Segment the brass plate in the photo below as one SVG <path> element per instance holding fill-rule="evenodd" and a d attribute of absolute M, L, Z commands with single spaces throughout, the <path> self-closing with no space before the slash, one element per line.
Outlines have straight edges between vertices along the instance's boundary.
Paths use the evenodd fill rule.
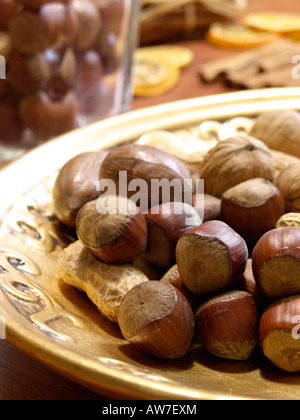
<path fill-rule="evenodd" d="M 107 148 L 137 139 L 146 132 L 161 130 L 186 131 L 200 124 L 202 128 L 217 127 L 219 133 L 229 133 L 242 119 L 246 124 L 261 111 L 269 109 L 300 109 L 300 89 L 283 88 L 241 92 L 187 100 L 132 112 L 105 120 L 46 143 L 30 152 L 0 172 L 0 183 L 2 190 L 0 205 L 0 315 L 5 318 L 7 339 L 26 353 L 77 382 L 111 399 L 280 399 L 300 399 L 300 375 L 284 373 L 273 366 L 258 352 L 245 362 L 226 361 L 207 354 L 194 343 L 186 356 L 176 361 L 163 361 L 142 355 L 122 339 L 118 327 L 102 317 L 86 296 L 63 283 L 58 272 L 57 258 L 69 238 L 53 216 L 51 201 L 51 189 L 58 170 L 68 159 L 83 151 Z"/>

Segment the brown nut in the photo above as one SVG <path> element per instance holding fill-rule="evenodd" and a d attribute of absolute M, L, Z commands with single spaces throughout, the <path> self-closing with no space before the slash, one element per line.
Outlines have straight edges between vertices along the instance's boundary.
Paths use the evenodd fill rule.
<path fill-rule="evenodd" d="M 101 164 L 106 155 L 106 152 L 98 151 L 81 153 L 69 160 L 60 170 L 55 181 L 53 189 L 53 203 L 56 216 L 61 222 L 73 228 L 76 228 L 76 219 L 79 209 L 87 202 L 95 199 L 101 194 L 97 190 L 97 186 Z"/>
<path fill-rule="evenodd" d="M 101 27 L 101 17 L 100 12 L 97 6 L 94 1 L 88 0 L 72 0 L 71 3 L 73 9 L 76 15 L 78 22 L 78 30 L 77 30 L 75 46 L 80 51 L 86 50 L 92 46 L 98 35 Z"/>
<path fill-rule="evenodd" d="M 78 28 L 78 24 L 77 17 L 73 9 L 69 4 L 65 4 L 58 2 L 48 2 L 40 8 L 39 13 L 39 18 L 46 34 L 48 38 L 49 46 L 55 49 L 72 45 L 75 41 L 76 35 Z"/>
<path fill-rule="evenodd" d="M 141 193 L 139 199 L 140 203 L 139 206 L 142 212 L 148 211 L 148 209 L 165 201 L 180 201 L 184 200 L 184 193 L 191 197 L 192 195 L 192 185 L 186 185 L 185 180 L 191 180 L 189 171 L 184 164 L 169 154 L 154 147 L 133 143 L 117 147 L 111 151 L 105 159 L 101 167 L 100 175 L 101 179 L 108 179 L 113 181 L 116 188 L 117 192 L 130 198 L 137 194 L 136 191 L 141 185 L 145 196 Z M 166 185 L 166 196 L 162 190 L 161 185 Z M 121 177 L 122 173 L 124 176 L 124 181 Z M 171 184 L 175 188 L 169 188 Z"/>
<path fill-rule="evenodd" d="M 194 208 L 188 204 L 177 202 L 167 202 L 151 208 L 148 212 L 144 213 L 148 224 L 148 238 L 147 247 L 144 255 L 146 260 L 152 264 L 161 267 L 169 267 L 175 264 L 176 260 L 175 255 L 176 244 L 181 235 L 187 230 L 202 224 L 202 220 Z"/>
<path fill-rule="evenodd" d="M 10 142 L 18 142 L 22 140 L 24 130 L 24 126 L 22 122 L 19 114 L 14 105 L 7 102 L 8 101 L 0 100 L 0 141 L 5 143 Z"/>
<path fill-rule="evenodd" d="M 194 194 L 192 199 L 193 205 L 201 217 L 203 217 L 203 222 L 205 222 L 213 220 L 219 220 L 221 215 L 220 210 L 221 212 L 221 199 L 210 195 L 208 194 L 203 194 L 203 201 L 202 198 L 198 199 L 199 195 L 199 192 L 198 194 Z"/>
<path fill-rule="evenodd" d="M 275 184 L 279 189 L 283 195 L 285 200 L 286 212 L 300 212 L 300 197 L 299 193 L 300 189 L 300 165 L 297 163 L 289 166 L 279 173 L 275 180 Z"/>
<path fill-rule="evenodd" d="M 284 371 L 289 372 L 300 372 L 300 295 L 294 296 L 278 300 L 270 305 L 264 312 L 260 319 L 259 332 L 259 339 L 261 348 L 265 356 L 275 365 Z"/>
<path fill-rule="evenodd" d="M 92 50 L 88 50 L 79 54 L 77 62 L 77 73 L 76 77 L 75 90 L 80 100 L 88 103 L 95 96 L 99 95 L 99 84 L 104 72 L 102 61 L 100 56 L 97 52 Z"/>
<path fill-rule="evenodd" d="M 148 278 L 138 269 L 129 265 L 108 265 L 94 257 L 78 240 L 64 249 L 59 259 L 59 267 L 60 273 L 64 282 L 86 293 L 89 298 L 97 307 L 101 314 L 113 322 L 117 323 L 118 312 L 122 299 L 131 288 L 140 283 L 148 281 Z"/>
<path fill-rule="evenodd" d="M 260 237 L 268 231 L 274 229 L 278 220 L 285 212 L 285 202 L 283 196 L 277 187 L 271 182 L 261 178 L 256 178 L 241 183 L 229 189 L 222 195 L 221 204 L 221 219 L 230 226 L 245 239 L 248 244 L 255 244 Z"/>
<path fill-rule="evenodd" d="M 200 301 L 199 296 L 195 295 L 191 291 L 187 289 L 182 280 L 179 273 L 177 264 L 176 264 L 170 268 L 163 276 L 160 281 L 170 284 L 178 289 L 185 297 L 188 301 L 193 311 L 195 311 L 198 307 L 200 303 Z"/>
<path fill-rule="evenodd" d="M 200 168 L 200 178 L 205 180 L 205 193 L 221 198 L 222 194 L 230 188 L 244 181 L 255 178 L 263 178 L 267 180 L 273 181 L 275 174 L 275 166 L 274 161 L 268 148 L 263 142 L 255 138 L 246 136 L 236 136 L 220 142 L 206 154 Z"/>
<path fill-rule="evenodd" d="M 197 227 L 184 232 L 177 242 L 176 251 L 176 259 L 180 275 L 186 287 L 195 294 L 204 295 L 224 289 L 232 284 L 241 277 L 245 270 L 248 257 L 248 248 L 243 238 L 227 225 L 220 221 L 209 221 Z"/>
<path fill-rule="evenodd" d="M 38 54 L 50 46 L 50 41 L 48 35 L 46 33 L 38 12 L 25 9 L 20 9 L 11 20 L 9 24 L 8 30 L 11 40 L 14 49 L 23 54 L 30 55 Z"/>
<path fill-rule="evenodd" d="M 41 140 L 47 140 L 51 138 L 65 133 L 75 128 L 76 126 L 76 120 L 78 113 L 78 102 L 77 98 L 72 91 L 69 91 L 61 101 L 52 101 L 50 97 L 44 92 L 40 91 L 35 94 L 24 97 L 20 104 L 20 114 L 23 122 L 26 127 L 29 128 L 36 137 Z"/>
<path fill-rule="evenodd" d="M 18 10 L 19 8 L 19 4 L 14 0 L 0 0 L 0 30 L 3 29 L 7 29 L 8 24 L 10 20 L 15 14 Z"/>
<path fill-rule="evenodd" d="M 300 293 L 300 250 L 299 246 L 300 238 L 300 229 L 292 227 L 271 230 L 262 236 L 253 249 L 252 257 L 253 273 L 261 291 L 270 299 L 278 299 Z"/>
<path fill-rule="evenodd" d="M 49 3 L 49 0 L 18 0 L 19 3 L 24 6 L 31 9 L 38 10 L 44 5 L 47 3 Z M 56 3 L 68 3 L 71 1 L 69 0 L 56 0 Z"/>
<path fill-rule="evenodd" d="M 88 250 L 104 262 L 111 263 L 121 263 L 130 262 L 145 250 L 147 242 L 147 226 L 145 218 L 141 213 L 133 201 L 121 196 L 110 196 L 104 195 L 96 199 L 87 203 L 79 210 L 76 222 L 76 230 L 79 239 Z"/>
<path fill-rule="evenodd" d="M 250 135 L 258 138 L 263 141 L 266 145 L 272 149 L 284 152 L 297 157 L 300 157 L 300 138 L 299 134 L 300 128 L 300 116 L 299 112 L 292 110 L 272 110 L 270 111 L 262 112 L 256 119 L 250 133 Z"/>
<path fill-rule="evenodd" d="M 194 316 L 191 308 L 187 300 L 179 290 L 169 284 L 158 281 L 150 281 L 139 284 L 129 291 L 124 298 L 119 308 L 118 321 L 122 334 L 124 338 L 139 349 L 146 353 L 160 358 L 171 359 L 182 357 L 188 350 L 194 334 Z"/>
<path fill-rule="evenodd" d="M 258 340 L 258 315 L 255 303 L 252 297 L 249 293 L 241 291 L 229 291 L 213 297 L 209 299 L 196 310 L 195 317 L 195 327 L 196 335 L 199 341 L 204 348 L 211 353 L 219 357 L 235 360 L 247 360 L 253 352 Z"/>

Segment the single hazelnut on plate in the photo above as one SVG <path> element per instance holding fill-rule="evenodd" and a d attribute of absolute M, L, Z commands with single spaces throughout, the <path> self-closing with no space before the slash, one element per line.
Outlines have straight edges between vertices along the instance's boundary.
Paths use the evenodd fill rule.
<path fill-rule="evenodd" d="M 31 130 L 35 137 L 41 140 L 47 140 L 53 137 L 63 134 L 76 128 L 76 120 L 78 113 L 78 100 L 74 93 L 70 90 L 61 101 L 53 101 L 43 90 L 38 92 L 24 97 L 21 102 L 19 109 L 22 120 L 25 126 Z"/>
<path fill-rule="evenodd" d="M 19 5 L 17 1 L 13 0 L 0 0 L 0 30 L 5 29 L 7 29 L 8 24 L 10 20 L 15 14 L 19 8 Z"/>
<path fill-rule="evenodd" d="M 254 277 L 252 266 L 252 258 L 248 258 L 246 268 L 243 274 L 234 284 L 234 288 L 237 290 L 241 290 L 246 292 L 250 294 L 253 298 L 256 304 L 257 308 L 260 313 L 266 308 L 271 301 L 263 294 L 258 285 Z"/>
<path fill-rule="evenodd" d="M 241 136 L 234 136 L 220 142 L 206 154 L 201 165 L 199 177 L 205 181 L 205 193 L 221 198 L 222 194 L 230 188 L 244 181 L 254 178 L 263 178 L 267 180 L 273 181 L 275 174 L 275 163 L 268 147 L 260 140 L 250 136 L 245 135 Z"/>
<path fill-rule="evenodd" d="M 284 371 L 293 373 L 300 371 L 300 295 L 295 295 L 290 297 L 281 299 L 274 302 L 269 306 L 265 310 L 261 317 L 259 327 L 259 342 L 264 355 L 275 365 Z"/>
<path fill-rule="evenodd" d="M 277 228 L 268 232 L 261 237 L 253 249 L 252 258 L 253 274 L 262 292 L 270 299 L 278 299 L 300 293 L 300 232 L 299 228 L 291 227 Z"/>
<path fill-rule="evenodd" d="M 140 284 L 132 288 L 125 296 L 119 308 L 118 318 L 118 322 L 122 334 L 125 339 L 145 353 L 161 358 L 168 359 L 173 359 L 182 357 L 188 350 L 194 334 L 194 315 L 188 302 L 181 292 L 177 289 L 169 284 L 158 281 L 149 281 Z"/>
<path fill-rule="evenodd" d="M 298 111 L 292 110 L 272 110 L 270 111 L 262 112 L 255 120 L 252 128 L 250 134 L 251 135 L 260 139 L 271 149 L 281 151 L 294 156 L 300 157 L 300 139 L 299 135 L 300 125 L 300 115 Z"/>
<path fill-rule="evenodd" d="M 76 224 L 77 237 L 88 250 L 101 260 L 107 263 L 125 263 L 130 262 L 141 253 L 145 250 L 147 242 L 147 226 L 145 218 L 132 200 L 119 196 L 108 196 L 105 194 L 97 199 L 89 202 L 82 206 L 78 213 Z"/>
<path fill-rule="evenodd" d="M 73 228 L 76 228 L 76 219 L 79 209 L 87 202 L 95 199 L 101 194 L 97 189 L 97 185 L 99 178 L 99 172 L 101 164 L 106 155 L 105 151 L 92 151 L 79 154 L 69 160 L 59 171 L 53 187 L 53 204 L 56 216 L 63 223 Z"/>
<path fill-rule="evenodd" d="M 253 298 L 248 292 L 234 290 L 214 296 L 205 302 L 196 310 L 195 317 L 195 328 L 196 336 L 200 343 L 206 350 L 215 355 L 224 358 L 234 360 L 247 360 L 252 353 L 258 341 L 258 323 L 259 321 L 257 309 Z"/>
<path fill-rule="evenodd" d="M 193 195 L 192 200 L 193 205 L 201 217 L 203 217 L 203 222 L 205 222 L 213 220 L 219 220 L 221 215 L 221 199 L 213 196 L 209 194 L 203 194 L 203 197 L 199 196 L 199 193 Z"/>
<path fill-rule="evenodd" d="M 296 227 L 300 228 L 300 213 L 296 213 L 288 212 L 290 213 L 286 213 L 280 218 L 279 218 L 276 224 L 276 228 L 291 227 Z"/>
<path fill-rule="evenodd" d="M 117 193 L 131 197 L 139 195 L 139 207 L 143 213 L 155 205 L 165 202 L 174 201 L 184 201 L 184 194 L 190 198 L 192 195 L 192 184 L 189 171 L 183 163 L 168 153 L 151 146 L 141 145 L 135 143 L 131 143 L 114 148 L 106 157 L 101 167 L 100 178 L 112 180 L 117 189 Z M 164 189 L 168 194 L 162 194 Z M 167 188 L 161 188 L 164 184 Z M 119 175 L 124 175 L 124 178 Z"/>
<path fill-rule="evenodd" d="M 145 259 L 152 264 L 162 267 L 169 267 L 175 264 L 176 261 L 175 252 L 177 242 L 183 232 L 187 230 L 202 224 L 202 220 L 194 208 L 189 204 L 178 202 L 167 202 L 153 207 L 146 212 L 145 215 L 148 226 L 148 238 L 147 247 L 145 253 Z"/>
<path fill-rule="evenodd" d="M 80 51 L 86 50 L 91 47 L 95 40 L 96 40 L 101 28 L 102 21 L 99 9 L 94 1 L 88 0 L 72 0 L 71 3 L 73 9 L 76 15 L 78 22 L 78 27 L 76 36 L 75 47 Z"/>
<path fill-rule="evenodd" d="M 187 289 L 182 280 L 179 273 L 177 264 L 176 264 L 170 268 L 162 277 L 160 281 L 170 284 L 178 289 L 186 298 L 190 304 L 193 311 L 197 309 L 200 303 L 199 298 L 200 297 L 196 295 L 189 290 Z"/>
<path fill-rule="evenodd" d="M 279 173 L 274 182 L 283 195 L 285 200 L 286 212 L 300 212 L 300 193 L 299 195 L 300 187 L 300 167 L 299 162 L 288 166 L 283 170 Z"/>
<path fill-rule="evenodd" d="M 285 212 L 285 203 L 282 195 L 278 188 L 269 181 L 261 178 L 256 178 L 242 182 L 223 193 L 221 201 L 221 219 L 230 226 L 248 242 L 254 244 L 263 234 L 272 229 L 274 229 L 278 220 Z"/>
<path fill-rule="evenodd" d="M 177 243 L 176 250 L 176 260 L 179 272 L 185 286 L 194 293 L 200 295 L 204 295 L 224 289 L 231 285 L 242 276 L 246 267 L 248 256 L 248 249 L 245 240 L 225 223 L 220 221 L 209 221 L 198 227 L 190 229 L 182 234 Z"/>

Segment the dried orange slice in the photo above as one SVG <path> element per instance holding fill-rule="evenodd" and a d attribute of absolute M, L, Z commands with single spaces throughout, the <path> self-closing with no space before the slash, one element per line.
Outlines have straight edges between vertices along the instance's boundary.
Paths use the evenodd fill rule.
<path fill-rule="evenodd" d="M 233 23 L 219 23 L 217 22 L 211 25 L 206 35 L 207 40 L 212 44 L 223 48 L 246 49 L 251 48 L 267 43 L 278 40 L 279 35 L 272 33 L 259 31 L 245 26 Z"/>
<path fill-rule="evenodd" d="M 252 13 L 245 16 L 243 20 L 243 24 L 247 25 L 248 27 L 263 31 L 267 31 L 275 33 L 286 33 L 298 31 L 300 30 L 300 14 L 292 13 L 284 13 L 273 11 L 275 12 L 266 12 Z"/>
<path fill-rule="evenodd" d="M 194 57 L 193 52 L 189 49 L 185 47 L 173 45 L 159 45 L 157 46 L 143 47 L 136 50 L 135 55 L 141 58 L 145 57 L 152 58 L 159 60 L 167 61 L 171 65 L 175 67 L 182 68 L 186 67 L 187 65 L 191 63 Z"/>
<path fill-rule="evenodd" d="M 158 96 L 168 91 L 176 85 L 180 76 L 180 71 L 178 68 L 171 65 L 167 62 L 149 57 L 141 57 L 135 56 L 133 70 L 134 92 L 135 96 Z"/>

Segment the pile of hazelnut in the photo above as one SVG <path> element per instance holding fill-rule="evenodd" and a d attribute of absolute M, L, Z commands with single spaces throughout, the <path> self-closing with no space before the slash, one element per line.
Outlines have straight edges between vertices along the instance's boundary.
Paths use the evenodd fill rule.
<path fill-rule="evenodd" d="M 0 119 L 1 123 L 0 142 L 19 142 L 24 139 L 30 139 L 30 142 L 42 141 L 62 134 L 78 126 L 78 115 L 88 115 L 95 110 L 104 114 L 101 93 L 101 81 L 104 73 L 114 71 L 116 64 L 115 42 L 119 29 L 119 24 L 122 14 L 122 2 L 118 0 L 107 1 L 83 0 L 0 0 L 0 56 L 5 59 L 5 78 L 0 77 Z M 1 76 L 4 70 L 1 60 Z"/>
<path fill-rule="evenodd" d="M 300 372 L 300 199 L 300 164 L 294 165 L 278 173 L 268 146 L 257 138 L 247 135 L 232 137 L 219 143 L 209 151 L 201 165 L 199 175 L 205 181 L 204 204 L 204 219 L 200 209 L 189 204 L 176 211 L 180 202 L 163 202 L 151 208 L 151 179 L 181 180 L 184 191 L 190 172 L 182 162 L 157 148 L 131 143 L 106 151 L 83 153 L 70 160 L 59 172 L 53 190 L 53 204 L 58 219 L 77 232 L 76 247 L 88 254 L 86 279 L 83 257 L 78 267 L 76 257 L 70 267 L 74 243 L 64 250 L 68 255 L 68 276 L 62 275 L 68 283 L 87 291 L 104 315 L 107 307 L 117 292 L 113 289 L 104 289 L 109 280 L 97 280 L 97 261 L 101 266 L 101 272 L 107 271 L 106 267 L 133 267 L 143 272 L 142 280 L 126 286 L 118 299 L 115 319 L 124 338 L 143 352 L 160 358 L 171 359 L 185 355 L 194 339 L 210 353 L 218 357 L 235 360 L 247 360 L 256 347 L 276 366 L 286 372 Z M 126 171 L 129 180 L 144 179 L 149 187 L 149 209 L 142 213 L 131 197 L 120 197 L 118 187 L 119 171 Z M 110 210 L 117 210 L 121 204 L 127 206 L 128 212 L 124 215 L 116 211 L 102 212 L 105 201 L 101 202 L 95 187 L 99 178 L 116 182 L 116 200 L 112 202 Z M 290 190 L 299 192 L 292 205 Z M 191 219 L 185 217 L 193 212 L 197 215 Z M 164 211 L 167 204 L 171 210 L 168 214 Z M 93 271 L 93 281 L 87 279 Z"/>

